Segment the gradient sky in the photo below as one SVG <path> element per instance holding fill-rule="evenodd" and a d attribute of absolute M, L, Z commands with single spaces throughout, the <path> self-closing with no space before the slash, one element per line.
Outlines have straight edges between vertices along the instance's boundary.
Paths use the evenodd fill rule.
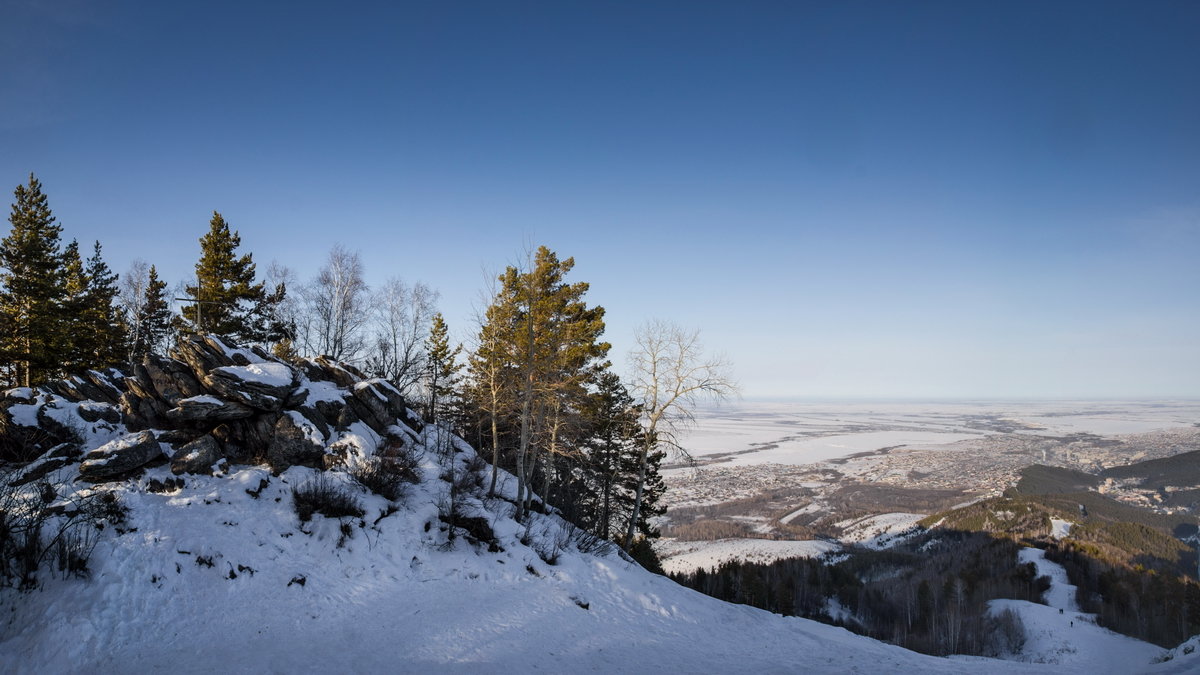
<path fill-rule="evenodd" d="M 212 210 L 222 211 L 263 270 L 274 259 L 310 278 L 336 241 L 361 252 L 371 284 L 393 275 L 435 286 L 452 329 L 465 338 L 486 276 L 540 243 L 578 261 L 572 279 L 591 282 L 590 301 L 606 306 L 614 357 L 621 362 L 637 323 L 656 316 L 701 329 L 707 345 L 730 356 L 747 397 L 1200 397 L 1200 2 L 606 2 L 204 3 L 18 0 L 6 3 L 0 46 L 0 185 L 16 186 L 35 170 L 68 237 L 100 241 L 117 272 L 142 257 L 172 283 L 190 275 Z"/>

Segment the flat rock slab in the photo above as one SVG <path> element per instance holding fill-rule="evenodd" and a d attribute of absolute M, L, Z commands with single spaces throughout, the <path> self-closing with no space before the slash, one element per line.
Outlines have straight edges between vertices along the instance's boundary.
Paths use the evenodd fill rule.
<path fill-rule="evenodd" d="M 253 408 L 234 401 L 226 401 L 210 395 L 202 395 L 178 400 L 176 407 L 167 411 L 167 418 L 176 421 L 225 421 L 250 417 L 256 413 Z"/>
<path fill-rule="evenodd" d="M 80 466 L 80 477 L 86 480 L 101 481 L 122 475 L 140 467 L 162 456 L 162 448 L 153 433 L 148 430 L 125 436 L 88 452 Z"/>
<path fill-rule="evenodd" d="M 205 384 L 219 396 L 260 410 L 277 411 L 283 407 L 284 402 L 297 384 L 296 372 L 285 364 L 273 362 L 266 362 L 239 366 L 224 366 L 212 370 L 205 379 Z"/>

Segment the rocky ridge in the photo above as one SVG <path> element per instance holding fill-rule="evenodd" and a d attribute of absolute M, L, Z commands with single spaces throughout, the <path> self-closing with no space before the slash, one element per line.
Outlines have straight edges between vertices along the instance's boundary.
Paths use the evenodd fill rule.
<path fill-rule="evenodd" d="M 210 474 L 228 469 L 228 464 L 267 463 L 276 474 L 296 465 L 327 469 L 346 462 L 352 455 L 369 456 L 379 448 L 401 448 L 414 442 L 423 425 L 396 388 L 386 380 L 369 378 L 352 366 L 321 357 L 288 363 L 258 348 L 233 348 L 215 336 L 185 335 L 168 356 L 150 355 L 126 371 L 91 371 L 35 389 L 15 387 L 0 395 L 0 461 L 28 463 L 17 475 L 18 484 L 30 482 L 77 461 L 81 479 L 101 483 L 128 477 L 149 465 L 170 461 L 172 473 Z"/>

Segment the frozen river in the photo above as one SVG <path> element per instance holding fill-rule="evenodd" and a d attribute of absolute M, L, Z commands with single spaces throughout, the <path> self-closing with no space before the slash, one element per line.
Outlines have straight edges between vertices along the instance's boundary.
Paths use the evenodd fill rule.
<path fill-rule="evenodd" d="M 736 465 L 771 463 L 807 464 L 895 446 L 926 448 L 992 434 L 1015 433 L 1058 437 L 1078 434 L 1117 435 L 1200 424 L 1200 401 L 971 401 L 967 402 L 884 402 L 793 403 L 777 402 L 744 402 L 697 411 L 695 427 L 680 438 L 681 445 L 699 462 L 721 461 Z"/>

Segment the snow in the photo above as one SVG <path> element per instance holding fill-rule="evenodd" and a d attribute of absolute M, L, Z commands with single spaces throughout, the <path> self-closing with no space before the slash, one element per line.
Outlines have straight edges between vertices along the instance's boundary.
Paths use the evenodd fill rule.
<path fill-rule="evenodd" d="M 513 520 L 510 501 L 460 496 L 464 513 L 484 516 L 498 537 L 500 553 L 448 536 L 438 516 L 448 501 L 447 462 L 465 463 L 474 452 L 451 436 L 449 460 L 433 452 L 445 432 L 432 425 L 413 438 L 424 447 L 421 484 L 412 485 L 394 513 L 382 498 L 356 489 L 343 473 L 328 474 L 354 492 L 367 513 L 363 518 L 297 520 L 291 491 L 318 472 L 295 466 L 274 477 L 266 467 L 236 466 L 225 476 L 186 475 L 184 487 L 162 495 L 146 491 L 147 482 L 172 477 L 168 466 L 151 467 L 141 478 L 97 487 L 72 480 L 76 467 L 64 469 L 60 500 L 97 490 L 114 490 L 131 511 L 122 534 L 110 526 L 99 532 L 89 580 L 42 575 L 43 589 L 29 593 L 0 589 L 0 672 L 23 673 L 166 671 L 176 673 L 247 672 L 461 673 L 561 672 L 832 673 L 1085 673 L 1134 672 L 1162 650 L 1076 623 L 1068 634 L 1102 654 L 1066 657 L 1030 638 L 1026 662 L 1059 655 L 1057 665 L 921 655 L 819 623 L 728 604 L 681 587 L 616 555 L 581 554 L 560 536 L 568 531 L 557 517 L 534 514 L 528 527 Z M 679 543 L 667 566 L 712 566 L 729 557 L 765 560 L 835 551 L 836 543 L 753 540 Z M 95 425 L 85 448 L 109 451 L 133 439 L 104 444 L 93 440 L 124 431 Z M 339 439 L 373 448 L 374 433 L 359 423 Z M 515 493 L 515 477 L 501 471 L 498 494 L 510 500 Z M 565 547 L 554 565 L 546 564 L 534 547 Z M 1037 611 L 1058 611 L 1024 602 L 1028 628 L 1038 630 Z M 1069 602 L 1069 591 L 1049 594 L 1052 602 Z M 66 405 L 55 415 L 75 413 Z"/>
<path fill-rule="evenodd" d="M 1052 518 L 1051 523 L 1052 529 L 1051 536 L 1057 539 L 1061 539 L 1070 536 L 1070 530 L 1074 523 L 1068 521 Z"/>
<path fill-rule="evenodd" d="M 248 362 L 254 364 L 267 362 L 249 349 L 231 347 L 222 341 L 218 336 L 212 335 L 208 335 L 207 337 L 217 343 L 225 355 L 231 359 L 239 354 L 242 357 Z"/>
<path fill-rule="evenodd" d="M 339 402 L 344 400 L 344 390 L 340 389 L 335 383 L 322 381 L 307 381 L 302 385 L 307 391 L 306 405 L 313 405 L 318 402 Z"/>
<path fill-rule="evenodd" d="M 39 404 L 19 404 L 11 406 L 8 410 L 8 413 L 14 423 L 23 426 L 38 426 L 37 415 Z"/>
<path fill-rule="evenodd" d="M 887 548 L 896 544 L 915 533 L 918 522 L 928 516 L 922 514 L 906 513 L 887 513 L 836 524 L 844 529 L 841 541 L 848 544 L 856 544 L 877 550 Z"/>
<path fill-rule="evenodd" d="M 812 540 L 793 541 L 746 538 L 731 538 L 711 541 L 684 541 L 665 539 L 656 542 L 655 548 L 660 557 L 664 570 L 670 573 L 684 573 L 719 567 L 722 563 L 734 560 L 757 563 L 769 563 L 780 559 L 803 557 L 817 557 L 840 548 L 835 542 Z"/>
<path fill-rule="evenodd" d="M 265 361 L 260 363 L 255 363 L 245 366 L 223 366 L 214 370 L 228 373 L 237 379 L 244 382 L 252 382 L 274 387 L 287 387 L 292 385 L 294 376 L 291 368 L 285 364 Z"/>
<path fill-rule="evenodd" d="M 1046 605 L 1017 600 L 995 600 L 988 604 L 993 615 L 1010 608 L 1021 618 L 1026 634 L 1026 641 L 1020 653 L 1010 657 L 1024 662 L 1052 664 L 1077 672 L 1096 673 L 1133 673 L 1146 671 L 1155 659 L 1163 656 L 1164 650 L 1152 644 L 1118 634 L 1096 625 L 1095 614 L 1081 613 L 1075 599 L 1076 587 L 1069 584 L 1065 569 L 1060 565 L 1045 559 L 1045 550 L 1026 548 L 1020 552 L 1020 562 L 1035 564 L 1039 576 L 1049 576 L 1052 585 L 1045 595 Z"/>
<path fill-rule="evenodd" d="M 186 398 L 179 400 L 179 404 L 189 403 L 193 404 L 224 405 L 225 402 L 214 396 L 205 394 Z"/>

